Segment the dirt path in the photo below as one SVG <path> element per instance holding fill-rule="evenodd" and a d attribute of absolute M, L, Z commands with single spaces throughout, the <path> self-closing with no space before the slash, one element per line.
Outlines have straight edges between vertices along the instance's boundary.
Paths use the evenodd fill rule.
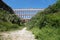
<path fill-rule="evenodd" d="M 7 33 L 3 33 L 3 35 L 1 39 L 2 40 L 37 40 L 33 38 L 35 37 L 34 36 L 31 32 L 26 30 L 26 27 L 21 30 L 16 31 Z"/>

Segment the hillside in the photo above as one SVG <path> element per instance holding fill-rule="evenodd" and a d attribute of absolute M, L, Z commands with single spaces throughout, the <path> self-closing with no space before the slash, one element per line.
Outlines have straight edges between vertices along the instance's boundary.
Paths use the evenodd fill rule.
<path fill-rule="evenodd" d="M 19 28 L 22 24 L 21 19 L 14 14 L 10 14 L 10 13 L 4 10 L 1 10 L 0 8 L 0 31 L 3 31 L 1 32 L 5 31 L 14 30 L 19 29 Z"/>
<path fill-rule="evenodd" d="M 0 9 L 10 12 L 12 15 L 14 12 L 11 7 L 4 2 L 2 1 L 4 0 L 0 0 Z"/>
<path fill-rule="evenodd" d="M 29 31 L 30 29 L 33 33 L 34 34 L 35 34 L 36 39 L 41 40 L 60 40 L 60 31 L 59 33 L 60 29 L 60 0 L 58 0 L 55 4 L 51 5 L 43 11 L 42 12 L 38 12 L 34 17 L 32 17 L 31 21 L 27 23 L 28 25 L 27 24 Z"/>
<path fill-rule="evenodd" d="M 0 32 L 13 30 L 20 29 L 23 24 L 21 21 L 21 19 L 17 16 L 15 14 L 12 9 L 1 0 L 0 1 Z"/>

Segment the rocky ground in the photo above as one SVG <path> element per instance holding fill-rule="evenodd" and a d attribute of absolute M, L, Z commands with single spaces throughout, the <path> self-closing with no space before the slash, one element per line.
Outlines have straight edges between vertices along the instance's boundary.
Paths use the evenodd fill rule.
<path fill-rule="evenodd" d="M 4 33 L 0 34 L 1 36 L 2 34 L 2 36 L 1 40 L 36 40 L 34 36 L 31 31 L 27 31 L 26 28 L 27 27 L 23 28 L 22 30 L 13 31 L 13 32 Z"/>

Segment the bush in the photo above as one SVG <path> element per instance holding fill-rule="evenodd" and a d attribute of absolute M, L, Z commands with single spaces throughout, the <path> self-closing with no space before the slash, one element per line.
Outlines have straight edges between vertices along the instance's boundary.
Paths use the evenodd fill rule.
<path fill-rule="evenodd" d="M 51 6 L 50 6 L 43 11 L 38 13 L 33 17 L 29 23 L 27 23 L 28 25 L 29 30 L 32 30 L 33 34 L 34 34 L 36 39 L 39 40 L 60 40 L 60 31 L 59 33 L 60 27 L 60 1 L 58 1 L 58 2 L 54 4 Z"/>
<path fill-rule="evenodd" d="M 23 23 L 22 23 L 20 18 L 14 14 L 12 14 L 4 10 L 0 9 L 0 31 L 8 31 L 18 29 L 21 27 L 22 27 L 21 24 L 23 25 Z"/>
<path fill-rule="evenodd" d="M 16 24 L 14 24 L 7 22 L 0 22 L 0 30 L 1 32 L 6 31 L 15 30 L 20 28 L 21 27 Z"/>
<path fill-rule="evenodd" d="M 60 40 L 60 31 L 59 33 L 60 28 L 55 29 L 57 28 L 55 28 L 46 26 L 47 27 L 45 27 L 41 29 L 37 28 L 37 27 L 32 29 L 33 34 L 35 34 L 36 39 L 41 40 Z"/>
<path fill-rule="evenodd" d="M 52 14 L 44 14 L 45 16 L 44 17 L 42 16 L 38 20 L 37 18 L 34 18 L 37 19 L 37 20 L 33 20 L 31 22 L 34 22 L 28 25 L 32 25 L 31 27 L 28 27 L 30 30 L 32 30 L 33 34 L 35 34 L 36 39 L 38 39 L 38 40 L 60 40 L 60 33 L 59 30 L 60 30 L 60 12 L 57 12 L 57 13 L 52 13 Z M 42 14 L 42 15 L 44 15 Z"/>

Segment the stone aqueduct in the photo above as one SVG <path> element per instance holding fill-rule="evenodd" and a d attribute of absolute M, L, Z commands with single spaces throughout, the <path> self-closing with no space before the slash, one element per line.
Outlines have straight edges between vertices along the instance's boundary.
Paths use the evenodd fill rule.
<path fill-rule="evenodd" d="M 44 10 L 45 9 L 35 9 L 31 8 L 33 9 L 13 9 L 16 15 L 21 18 L 25 20 L 26 21 L 30 20 L 35 14 L 36 16 L 36 13 Z"/>

